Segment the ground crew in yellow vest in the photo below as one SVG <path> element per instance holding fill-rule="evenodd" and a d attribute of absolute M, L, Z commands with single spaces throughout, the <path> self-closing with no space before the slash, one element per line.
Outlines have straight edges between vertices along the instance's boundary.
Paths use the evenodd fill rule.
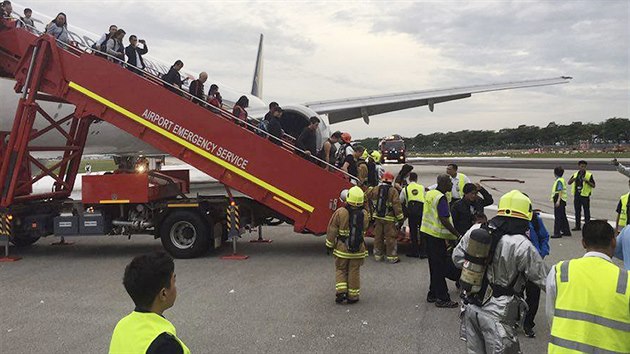
<path fill-rule="evenodd" d="M 409 184 L 403 188 L 400 194 L 401 203 L 404 207 L 403 209 L 408 220 L 409 234 L 411 242 L 410 247 L 410 252 L 406 254 L 408 257 L 421 258 L 426 258 L 426 241 L 422 234 L 419 234 L 423 211 L 424 203 L 424 197 L 425 191 L 422 185 L 417 183 L 418 175 L 414 172 L 409 173 Z"/>
<path fill-rule="evenodd" d="M 579 170 L 572 175 L 568 182 L 569 185 L 572 185 L 572 193 L 574 197 L 574 202 L 576 225 L 573 230 L 578 232 L 581 228 L 581 212 L 583 207 L 584 213 L 584 223 L 590 221 L 590 196 L 595 186 L 595 181 L 592 175 L 592 173 L 586 170 L 587 166 L 587 162 L 583 160 L 578 162 Z"/>
<path fill-rule="evenodd" d="M 392 184 L 395 177 L 389 172 L 384 172 L 381 184 L 369 190 L 366 195 L 367 200 L 373 201 L 374 208 L 372 217 L 375 219 L 374 226 L 374 251 L 375 261 L 382 261 L 385 250 L 388 263 L 398 263 L 400 260 L 397 253 L 397 239 L 398 229 L 395 224 L 404 220 L 398 191 Z"/>
<path fill-rule="evenodd" d="M 628 217 L 630 214 L 630 193 L 626 193 L 620 197 L 616 210 L 617 214 L 616 227 L 616 233 L 619 233 L 628 223 Z M 630 186 L 630 178 L 628 181 L 629 188 Z"/>
<path fill-rule="evenodd" d="M 332 250 L 335 257 L 336 277 L 336 303 L 342 303 L 346 301 L 350 304 L 358 302 L 360 294 L 360 268 L 368 254 L 364 239 L 365 233 L 369 224 L 369 214 L 364 208 L 364 193 L 360 187 L 354 186 L 348 192 L 346 198 L 346 206 L 336 210 L 332 216 L 327 229 L 326 247 Z"/>
<path fill-rule="evenodd" d="M 464 236 L 453 252 L 453 260 L 458 267 L 467 269 L 462 274 L 461 283 L 464 290 L 464 309 L 461 328 L 465 338 L 468 353 L 482 354 L 509 353 L 521 353 L 515 326 L 518 320 L 523 318 L 527 306 L 521 297 L 527 280 L 544 290 L 547 270 L 538 251 L 526 235 L 533 213 L 530 199 L 519 191 L 514 190 L 502 196 L 499 202 L 497 216 L 489 221 L 487 225 L 474 225 Z M 483 233 L 491 239 L 486 245 L 486 256 L 479 256 L 479 233 Z M 469 288 L 471 271 L 479 275 L 477 285 Z"/>
<path fill-rule="evenodd" d="M 445 193 L 452 189 L 452 183 L 450 175 L 442 174 L 437 177 L 437 188 L 426 192 L 420 231 L 425 234 L 430 275 L 430 284 L 426 302 L 433 303 L 438 307 L 445 308 L 454 308 L 458 306 L 457 302 L 452 301 L 449 295 L 446 280 L 448 278 L 454 281 L 459 280 L 459 271 L 453 264 L 448 256 L 448 248 L 449 242 L 457 241 L 460 235 L 454 227 L 450 213 L 449 207 Z"/>
<path fill-rule="evenodd" d="M 552 187 L 550 200 L 554 203 L 554 227 L 553 234 L 549 237 L 554 238 L 560 238 L 563 236 L 571 236 L 571 232 L 568 220 L 566 215 L 567 185 L 564 178 L 563 179 L 564 169 L 560 166 L 554 167 L 555 180 Z"/>
<path fill-rule="evenodd" d="M 177 336 L 175 326 L 163 316 L 163 312 L 174 305 L 177 295 L 177 289 L 175 283 L 174 263 L 171 257 L 161 251 L 151 254 L 138 256 L 132 260 L 125 270 L 123 282 L 125 288 L 135 304 L 135 310 L 119 321 L 113 332 L 109 350 L 109 354 L 144 354 L 173 353 L 190 354 L 190 350 L 186 346 Z"/>
<path fill-rule="evenodd" d="M 551 338 L 548 347 L 548 353 L 630 353 L 630 271 L 621 269 L 611 261 L 616 245 L 613 228 L 605 220 L 594 220 L 584 225 L 582 236 L 582 244 L 587 252 L 583 257 L 560 262 L 552 268 L 547 278 L 547 299 L 546 308 L 551 330 Z"/>

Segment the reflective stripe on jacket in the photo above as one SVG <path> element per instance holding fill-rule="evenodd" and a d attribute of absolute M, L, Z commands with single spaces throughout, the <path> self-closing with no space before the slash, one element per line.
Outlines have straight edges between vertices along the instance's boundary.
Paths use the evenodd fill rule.
<path fill-rule="evenodd" d="M 451 240 L 456 240 L 457 236 L 454 235 L 441 223 L 438 212 L 438 204 L 440 199 L 445 195 L 437 189 L 428 191 L 425 195 L 425 198 L 421 228 L 421 232 L 423 232 L 434 237 Z M 449 220 L 452 225 L 452 218 L 449 214 Z"/>
<path fill-rule="evenodd" d="M 379 217 L 374 210 L 373 217 L 376 219 L 383 220 L 389 222 L 393 222 L 400 221 L 404 220 L 404 216 L 402 211 L 402 207 L 399 196 L 398 191 L 393 185 L 389 190 L 388 194 L 387 205 L 387 211 L 385 217 Z M 382 185 L 383 184 L 370 189 L 366 192 L 366 198 L 375 202 L 375 205 L 379 195 L 379 191 Z"/>
<path fill-rule="evenodd" d="M 144 354 L 155 339 L 163 333 L 167 333 L 173 336 L 179 343 L 183 350 L 184 354 L 190 354 L 190 350 L 186 346 L 176 335 L 176 330 L 172 323 L 163 317 L 153 312 L 140 312 L 134 311 L 119 321 L 114 330 L 111 341 L 109 351 L 110 354 Z"/>
<path fill-rule="evenodd" d="M 585 257 L 558 263 L 555 267 L 556 275 L 557 291 L 554 314 L 551 330 L 551 338 L 548 348 L 548 353 L 572 353 L 576 352 L 599 353 L 630 353 L 630 291 L 628 280 L 630 272 L 619 268 L 615 264 L 598 257 Z"/>

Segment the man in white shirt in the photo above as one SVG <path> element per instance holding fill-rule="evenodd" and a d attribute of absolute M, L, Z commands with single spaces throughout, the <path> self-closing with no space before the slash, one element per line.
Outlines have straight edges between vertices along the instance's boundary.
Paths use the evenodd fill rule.
<path fill-rule="evenodd" d="M 452 163 L 447 165 L 446 172 L 451 179 L 453 186 L 451 192 L 446 194 L 450 205 L 463 197 L 463 189 L 464 185 L 472 182 L 467 176 L 462 173 L 458 173 L 458 164 Z M 428 187 L 431 190 L 437 188 L 437 183 Z"/>

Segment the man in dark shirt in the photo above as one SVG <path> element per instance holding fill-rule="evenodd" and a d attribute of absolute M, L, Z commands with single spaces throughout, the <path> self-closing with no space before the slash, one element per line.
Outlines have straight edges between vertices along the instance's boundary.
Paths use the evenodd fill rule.
<path fill-rule="evenodd" d="M 133 353 L 160 354 L 166 353 L 173 354 L 189 354 L 190 350 L 186 346 L 176 335 L 175 327 L 168 320 L 163 317 L 163 312 L 173 306 L 177 297 L 177 290 L 175 282 L 174 264 L 172 258 L 163 252 L 158 252 L 150 254 L 138 256 L 132 260 L 125 270 L 123 281 L 124 286 L 136 306 L 134 311 L 119 321 L 114 330 L 110 344 L 109 353 L 114 354 Z"/>
<path fill-rule="evenodd" d="M 334 165 L 337 152 L 335 145 L 337 143 L 341 140 L 341 131 L 336 131 L 323 143 L 321 148 L 318 152 L 318 157 L 327 164 L 323 165 L 330 170 L 332 170 L 332 165 Z"/>
<path fill-rule="evenodd" d="M 276 108 L 279 108 L 279 104 L 276 102 L 271 102 L 268 107 L 269 107 L 269 111 L 265 114 L 264 119 L 268 121 L 270 121 L 273 115 Z"/>
<path fill-rule="evenodd" d="M 180 91 L 183 83 L 179 71 L 183 68 L 184 64 L 181 60 L 177 60 L 174 64 L 165 75 L 162 76 L 162 80 L 166 82 L 165 87 L 170 90 L 176 93 L 181 95 Z"/>
<path fill-rule="evenodd" d="M 463 189 L 464 197 L 451 205 L 451 213 L 455 229 L 462 235 L 466 233 L 475 222 L 475 215 L 484 213 L 484 208 L 492 204 L 493 203 L 493 199 L 489 192 L 479 184 L 469 183 L 465 184 Z M 481 193 L 481 197 L 477 195 Z"/>
<path fill-rule="evenodd" d="M 297 147 L 305 152 L 309 156 L 315 156 L 317 152 L 317 140 L 316 131 L 320 121 L 318 117 L 313 116 L 309 120 L 309 126 L 305 127 L 300 135 L 297 140 Z"/>
<path fill-rule="evenodd" d="M 267 114 L 264 119 L 268 120 L 267 127 L 267 131 L 270 137 L 269 140 L 276 144 L 282 145 L 282 139 L 283 133 L 281 124 L 280 119 L 282 117 L 283 111 L 281 107 L 276 104 L 271 115 Z"/>
<path fill-rule="evenodd" d="M 125 48 L 125 54 L 127 57 L 127 63 L 131 65 L 126 68 L 138 74 L 141 74 L 141 70 L 145 70 L 145 65 L 142 56 L 148 53 L 148 49 L 145 39 L 138 40 L 136 35 L 131 35 L 129 38 L 130 45 Z M 139 41 L 143 46 L 141 49 L 138 45 Z"/>
<path fill-rule="evenodd" d="M 204 99 L 204 85 L 209 75 L 205 72 L 201 72 L 198 79 L 192 81 L 189 86 L 189 93 L 200 100 L 194 100 L 194 102 L 198 104 L 203 105 Z"/>
<path fill-rule="evenodd" d="M 574 197 L 575 217 L 576 226 L 572 231 L 577 231 L 581 230 L 581 211 L 584 210 L 584 217 L 585 223 L 590 222 L 590 196 L 596 185 L 591 172 L 587 171 L 587 162 L 583 160 L 578 162 L 579 171 L 573 174 L 571 178 L 568 181 L 568 186 L 573 184 L 572 193 Z"/>
<path fill-rule="evenodd" d="M 362 155 L 365 150 L 364 146 L 355 146 L 352 154 L 348 154 L 344 159 L 341 169 L 354 177 L 358 177 L 358 166 L 357 161 Z"/>

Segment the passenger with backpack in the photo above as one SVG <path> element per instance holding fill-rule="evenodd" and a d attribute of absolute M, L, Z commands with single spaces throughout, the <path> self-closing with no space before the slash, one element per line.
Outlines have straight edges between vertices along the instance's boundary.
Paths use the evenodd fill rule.
<path fill-rule="evenodd" d="M 346 156 L 355 154 L 351 144 L 352 139 L 350 134 L 346 132 L 341 134 L 341 145 L 338 151 L 335 160 L 335 164 L 339 169 L 343 166 Z"/>
<path fill-rule="evenodd" d="M 92 48 L 101 52 L 105 53 L 106 49 L 107 41 L 115 34 L 118 29 L 117 25 L 110 25 L 108 33 L 104 33 L 95 44 L 92 45 Z"/>
<path fill-rule="evenodd" d="M 117 62 L 120 66 L 124 65 L 125 53 L 125 48 L 122 41 L 126 33 L 123 29 L 119 29 L 107 40 L 106 51 L 107 55 L 111 55 L 107 59 L 113 62 Z"/>

